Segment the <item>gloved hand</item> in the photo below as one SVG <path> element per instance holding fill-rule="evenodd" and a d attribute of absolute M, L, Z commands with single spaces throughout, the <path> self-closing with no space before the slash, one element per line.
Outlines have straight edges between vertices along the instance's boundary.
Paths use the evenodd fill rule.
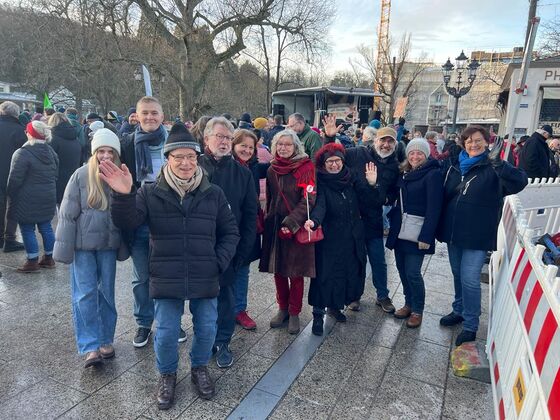
<path fill-rule="evenodd" d="M 500 157 L 503 146 L 503 139 L 499 137 L 500 138 L 497 138 L 491 151 L 489 152 L 488 157 L 490 161 L 491 164 L 495 169 L 500 168 L 503 166 L 504 162 Z M 510 148 L 510 152 L 511 154 L 511 150 Z"/>
<path fill-rule="evenodd" d="M 293 235 L 291 231 L 287 227 L 283 226 L 284 227 L 281 227 L 278 234 L 280 238 L 280 239 L 285 240 L 292 239 Z"/>

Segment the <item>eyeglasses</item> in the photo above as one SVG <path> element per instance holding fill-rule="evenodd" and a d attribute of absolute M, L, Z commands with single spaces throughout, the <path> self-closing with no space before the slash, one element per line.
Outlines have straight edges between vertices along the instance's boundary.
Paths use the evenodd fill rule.
<path fill-rule="evenodd" d="M 469 138 L 464 141 L 465 145 L 479 145 L 485 143 L 485 140 L 483 139 L 478 139 L 474 140 L 474 139 Z"/>
<path fill-rule="evenodd" d="M 325 164 L 330 165 L 337 165 L 342 163 L 342 159 L 340 158 L 336 158 L 334 159 L 327 159 L 325 162 Z"/>
<path fill-rule="evenodd" d="M 277 149 L 278 148 L 285 148 L 294 147 L 294 144 L 292 142 L 286 143 L 280 143 L 280 142 L 276 144 Z"/>
<path fill-rule="evenodd" d="M 378 139 L 380 141 L 378 142 L 390 144 L 396 143 L 396 140 L 391 137 L 385 137 Z"/>
<path fill-rule="evenodd" d="M 171 156 L 176 163 L 178 163 L 182 162 L 186 160 L 190 162 L 196 162 L 197 160 L 197 156 L 196 154 L 182 155 L 174 155 L 170 153 L 169 156 Z"/>
<path fill-rule="evenodd" d="M 231 136 L 225 136 L 221 134 L 214 134 L 214 135 L 218 141 L 222 142 L 226 140 L 228 141 L 232 141 L 233 139 L 233 137 Z"/>

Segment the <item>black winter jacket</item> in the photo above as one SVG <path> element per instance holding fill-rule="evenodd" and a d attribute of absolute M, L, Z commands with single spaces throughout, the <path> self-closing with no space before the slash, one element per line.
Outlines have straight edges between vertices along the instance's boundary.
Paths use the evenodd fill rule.
<path fill-rule="evenodd" d="M 544 137 L 539 133 L 535 131 L 525 143 L 519 155 L 519 168 L 523 169 L 529 178 L 546 178 L 558 176 L 558 172 L 552 155 Z"/>
<path fill-rule="evenodd" d="M 233 271 L 238 269 L 248 261 L 254 247 L 256 235 L 256 224 L 257 204 L 255 186 L 252 174 L 250 170 L 242 166 L 231 156 L 222 157 L 219 161 L 208 155 L 200 155 L 199 164 L 206 172 L 210 182 L 220 187 L 224 192 L 228 202 L 237 222 L 240 238 L 235 255 L 231 263 L 233 269 L 224 274 L 220 282 L 221 285 L 231 285 L 235 278 Z"/>
<path fill-rule="evenodd" d="M 59 161 L 57 155 L 47 143 L 38 143 L 32 144 L 27 143 L 14 153 L 8 181 L 7 190 L 9 201 L 7 218 L 25 224 L 32 224 L 50 221 L 54 216 L 56 209 L 56 182 L 58 175 L 58 169 Z"/>
<path fill-rule="evenodd" d="M 402 191 L 404 206 L 401 202 L 399 193 L 396 206 L 389 212 L 390 224 L 390 231 L 385 246 L 390 249 L 398 248 L 404 252 L 414 254 L 434 254 L 435 234 L 439 221 L 443 200 L 443 176 L 440 170 L 440 163 L 434 159 L 429 159 L 423 166 L 400 177 L 397 185 Z M 418 240 L 422 242 L 430 244 L 430 248 L 426 250 L 419 250 L 417 243 L 409 241 L 398 239 L 402 221 L 401 207 L 406 214 L 421 216 L 425 218 Z"/>
<path fill-rule="evenodd" d="M 522 171 L 505 162 L 497 169 L 493 169 L 488 157 L 472 167 L 466 175 L 462 178 L 458 163 L 449 168 L 446 175 L 444 185 L 444 202 L 436 237 L 440 241 L 459 246 L 466 249 L 483 250 L 496 250 L 497 230 L 503 204 L 503 197 L 520 192 L 528 184 L 527 175 Z"/>
<path fill-rule="evenodd" d="M 361 147 L 346 149 L 346 154 L 345 163 L 351 170 L 356 181 L 355 187 L 358 195 L 360 210 L 364 223 L 366 232 L 366 239 L 377 238 L 383 237 L 382 206 L 395 201 L 397 192 L 396 185 L 399 174 L 398 163 L 394 153 L 386 158 L 381 158 L 376 152 L 373 146 Z M 372 187 L 368 184 L 365 175 L 365 167 L 367 162 L 374 162 L 377 168 L 377 172 L 378 176 L 376 185 Z"/>
<path fill-rule="evenodd" d="M 69 123 L 65 122 L 61 122 L 60 124 L 52 128 L 51 133 L 52 137 L 51 146 L 58 156 L 59 160 L 59 176 L 56 184 L 57 204 L 61 203 L 67 183 L 72 175 L 81 165 L 81 152 L 82 148 L 77 136 L 75 128 Z"/>
<path fill-rule="evenodd" d="M 11 166 L 12 156 L 16 150 L 20 148 L 27 140 L 25 132 L 25 127 L 21 124 L 17 118 L 5 115 L 1 115 L 0 120 L 0 188 L 5 191 Z"/>
<path fill-rule="evenodd" d="M 219 277 L 226 270 L 235 251 L 239 236 L 235 220 L 222 190 L 211 184 L 205 175 L 198 189 L 184 198 L 181 203 L 179 196 L 169 186 L 162 175 L 155 183 L 145 185 L 136 193 L 135 189 L 129 194 L 112 194 L 111 214 L 115 225 L 123 229 L 133 230 L 146 222 L 150 228 L 150 246 L 149 262 L 150 280 L 149 285 L 151 298 L 174 298 L 178 299 L 215 298 L 219 292 Z"/>

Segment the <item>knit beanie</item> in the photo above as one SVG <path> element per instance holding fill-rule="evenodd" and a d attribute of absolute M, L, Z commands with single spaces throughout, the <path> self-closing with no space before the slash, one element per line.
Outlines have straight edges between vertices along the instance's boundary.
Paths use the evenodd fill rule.
<path fill-rule="evenodd" d="M 430 155 L 430 148 L 428 142 L 423 138 L 415 138 L 409 142 L 406 148 L 406 157 L 412 151 L 419 150 L 417 151 L 423 152 L 427 159 Z"/>
<path fill-rule="evenodd" d="M 343 145 L 338 143 L 327 143 L 316 152 L 315 159 L 316 167 L 321 168 L 325 168 L 325 161 L 329 158 L 335 156 L 341 158 L 344 163 L 345 159 L 345 149 Z"/>
<path fill-rule="evenodd" d="M 251 117 L 249 113 L 243 113 L 242 115 L 241 113 L 240 121 L 243 121 L 248 123 L 251 124 Z"/>
<path fill-rule="evenodd" d="M 263 117 L 258 117 L 253 121 L 253 125 L 255 129 L 261 130 L 265 128 L 268 122 L 269 121 L 265 118 Z"/>
<path fill-rule="evenodd" d="M 93 138 L 91 144 L 91 151 L 92 155 L 101 147 L 112 147 L 120 156 L 121 150 L 120 142 L 118 136 L 114 132 L 109 129 L 105 128 L 100 128 L 94 133 Z"/>
<path fill-rule="evenodd" d="M 130 107 L 127 113 L 127 117 L 130 117 L 131 114 L 136 113 L 136 108 L 134 107 Z"/>
<path fill-rule="evenodd" d="M 164 145 L 164 155 L 167 157 L 170 152 L 176 149 L 183 148 L 189 148 L 194 150 L 197 154 L 201 153 L 200 145 L 183 123 L 175 123 L 172 127 L 170 131 L 169 135 Z"/>
<path fill-rule="evenodd" d="M 102 118 L 96 113 L 92 112 L 88 114 L 87 113 L 86 120 L 102 120 Z"/>
<path fill-rule="evenodd" d="M 48 136 L 50 129 L 46 124 L 41 121 L 36 120 L 29 122 L 26 126 L 26 132 L 33 138 L 39 140 L 46 140 Z"/>

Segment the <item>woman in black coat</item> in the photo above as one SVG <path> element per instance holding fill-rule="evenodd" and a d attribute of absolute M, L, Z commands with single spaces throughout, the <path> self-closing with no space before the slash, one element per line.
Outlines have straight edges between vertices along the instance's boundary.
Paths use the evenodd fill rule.
<path fill-rule="evenodd" d="M 313 319 L 312 332 L 316 335 L 323 335 L 323 318 L 326 306 L 330 315 L 340 322 L 345 322 L 347 317 L 340 311 L 347 305 L 359 301 L 364 289 L 366 260 L 364 228 L 360 215 L 357 197 L 351 172 L 344 164 L 345 150 L 341 144 L 329 143 L 321 148 L 316 155 L 317 179 L 317 202 L 305 226 L 308 231 L 322 226 L 324 239 L 316 243 L 316 278 L 311 280 L 307 303 L 313 306 Z"/>
<path fill-rule="evenodd" d="M 464 149 L 459 155 L 459 159 L 450 167 L 445 176 L 443 209 L 437 233 L 437 239 L 448 244 L 449 259 L 454 280 L 455 296 L 452 312 L 440 319 L 440 325 L 449 326 L 463 323 L 463 330 L 456 339 L 456 345 L 475 340 L 481 311 L 481 297 L 480 274 L 488 251 L 496 250 L 497 232 L 503 200 L 506 195 L 519 193 L 527 184 L 528 180 L 524 172 L 501 160 L 499 154 L 501 148 L 497 147 L 488 153 L 489 133 L 482 126 L 470 126 L 461 133 L 459 144 Z"/>
<path fill-rule="evenodd" d="M 50 145 L 57 154 L 59 159 L 59 173 L 56 185 L 56 201 L 59 206 L 62 201 L 65 189 L 71 176 L 81 166 L 81 152 L 82 148 L 77 136 L 75 127 L 69 121 L 63 113 L 57 112 L 49 118 L 49 125 L 51 128 L 51 141 Z"/>
<path fill-rule="evenodd" d="M 410 141 L 406 148 L 406 159 L 401 167 L 403 173 L 398 182 L 399 194 L 397 204 L 389 213 L 390 221 L 390 230 L 386 244 L 387 248 L 394 250 L 396 263 L 405 296 L 405 305 L 393 314 L 398 319 L 408 318 L 406 325 L 410 328 L 421 326 L 425 300 L 425 286 L 421 272 L 424 255 L 434 253 L 435 243 L 435 233 L 438 223 L 442 205 L 443 193 L 443 177 L 440 170 L 439 162 L 430 158 L 430 148 L 426 140 L 422 138 L 417 138 Z M 398 238 L 402 228 L 403 213 L 409 215 L 420 216 L 424 218 L 417 241 L 407 240 Z"/>

